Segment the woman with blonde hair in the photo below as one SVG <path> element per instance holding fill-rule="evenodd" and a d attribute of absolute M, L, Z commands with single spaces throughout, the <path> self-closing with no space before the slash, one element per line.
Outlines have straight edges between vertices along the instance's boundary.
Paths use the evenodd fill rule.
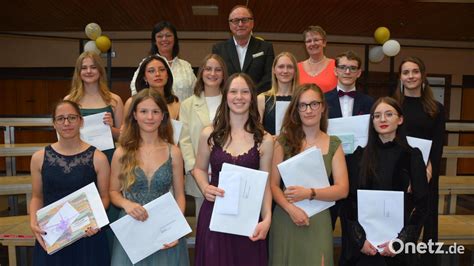
<path fill-rule="evenodd" d="M 327 43 L 327 38 L 326 33 L 321 26 L 309 26 L 303 33 L 306 50 L 309 56 L 308 59 L 298 63 L 300 84 L 311 83 L 318 85 L 324 93 L 334 89 L 337 85 L 337 78 L 335 74 L 335 60 L 326 57 L 324 53 Z"/>
<path fill-rule="evenodd" d="M 84 116 L 105 112 L 103 120 L 105 124 L 110 125 L 115 141 L 119 138 L 123 112 L 123 102 L 119 95 L 111 93 L 107 85 L 107 78 L 105 73 L 105 69 L 100 58 L 96 53 L 85 51 L 77 58 L 70 91 L 68 95 L 63 99 L 78 103 L 81 109 L 81 115 Z M 103 151 L 107 156 L 110 163 L 114 150 L 113 149 Z"/>
<path fill-rule="evenodd" d="M 296 58 L 290 52 L 283 52 L 275 57 L 272 67 L 272 88 L 266 92 L 259 94 L 257 98 L 259 115 L 266 131 L 273 135 L 280 129 L 275 129 L 276 125 L 275 119 L 276 101 L 285 101 L 289 102 L 291 99 L 291 95 L 299 83 L 299 71 L 298 71 Z"/>
<path fill-rule="evenodd" d="M 166 103 L 163 97 L 158 93 L 149 89 L 144 89 L 134 96 L 130 106 L 130 110 L 126 116 L 124 129 L 120 138 L 120 146 L 115 153 L 113 158 L 109 193 L 112 202 L 122 209 L 119 216 L 121 217 L 127 214 L 140 221 L 144 221 L 149 217 L 144 205 L 172 190 L 177 203 L 183 213 L 185 209 L 185 202 L 182 155 L 179 149 L 173 144 L 173 131 Z M 185 239 L 183 238 L 167 244 L 160 250 L 134 265 L 189 265 L 187 248 Z M 133 265 L 119 241 L 115 239 L 112 255 L 112 265 Z"/>
<path fill-rule="evenodd" d="M 204 59 L 202 64 L 199 69 L 193 95 L 182 102 L 179 115 L 180 120 L 183 124 L 179 145 L 183 155 L 186 175 L 185 182 L 185 186 L 186 194 L 193 196 L 195 200 L 195 209 L 196 217 L 198 217 L 199 211 L 204 199 L 192 175 L 192 170 L 195 164 L 198 147 L 199 139 L 202 129 L 210 125 L 215 116 L 222 99 L 222 92 L 225 81 L 227 77 L 227 70 L 223 60 L 218 54 L 209 54 Z"/>

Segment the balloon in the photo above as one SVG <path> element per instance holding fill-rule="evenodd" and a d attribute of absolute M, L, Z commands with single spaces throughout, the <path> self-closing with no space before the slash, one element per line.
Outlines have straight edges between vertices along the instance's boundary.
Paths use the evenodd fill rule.
<path fill-rule="evenodd" d="M 97 47 L 95 41 L 90 40 L 90 41 L 87 42 L 84 47 L 84 51 L 95 52 L 95 53 L 100 55 L 100 51 Z"/>
<path fill-rule="evenodd" d="M 110 49 L 111 45 L 111 41 L 110 40 L 107 36 L 103 35 L 99 37 L 95 40 L 95 43 L 98 49 L 102 52 L 106 52 Z"/>
<path fill-rule="evenodd" d="M 399 53 L 400 49 L 400 44 L 395 40 L 387 40 L 383 45 L 383 50 L 384 54 L 390 57 L 395 56 Z"/>
<path fill-rule="evenodd" d="M 385 55 L 384 54 L 382 46 L 374 46 L 376 47 L 372 47 L 369 52 L 369 61 L 373 63 L 379 63 L 383 60 Z"/>
<path fill-rule="evenodd" d="M 85 33 L 89 39 L 90 38 L 92 40 L 96 40 L 101 34 L 102 33 L 101 29 L 99 25 L 95 23 L 90 23 L 86 25 L 85 29 Z"/>
<path fill-rule="evenodd" d="M 390 32 L 388 28 L 384 27 L 379 27 L 375 30 L 374 35 L 375 41 L 380 44 L 384 44 L 388 39 L 389 41 L 390 36 Z"/>

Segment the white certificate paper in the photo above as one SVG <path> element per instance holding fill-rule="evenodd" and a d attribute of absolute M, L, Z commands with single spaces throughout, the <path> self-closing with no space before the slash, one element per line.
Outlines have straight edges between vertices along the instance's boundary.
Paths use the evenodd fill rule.
<path fill-rule="evenodd" d="M 356 116 L 328 119 L 328 128 L 327 132 L 329 135 L 340 136 L 342 143 L 343 147 L 348 147 L 352 146 L 354 150 L 350 151 L 344 148 L 344 154 L 352 154 L 357 147 L 358 146 L 365 147 L 367 143 L 368 137 L 368 132 L 370 115 L 360 115 Z M 353 135 L 353 138 L 350 139 L 354 143 L 346 143 L 344 142 L 350 140 L 343 135 Z"/>
<path fill-rule="evenodd" d="M 72 199 L 76 198 L 78 196 L 82 193 L 85 193 L 91 209 L 97 224 L 100 228 L 110 223 L 109 221 L 101 200 L 100 195 L 94 183 L 90 183 L 90 184 L 80 189 L 57 201 L 40 209 L 36 212 L 37 217 L 46 213 L 50 210 L 64 204 Z"/>
<path fill-rule="evenodd" d="M 110 225 L 111 228 L 130 259 L 133 264 L 137 263 L 150 255 L 163 248 L 164 244 L 170 243 L 183 237 L 192 231 L 184 216 L 172 195 L 169 192 L 143 206 L 147 210 L 149 218 L 143 222 L 136 220 L 128 215 L 121 218 Z"/>
<path fill-rule="evenodd" d="M 114 143 L 110 126 L 104 124 L 103 119 L 105 112 L 101 112 L 103 113 L 99 113 L 83 117 L 84 121 L 84 126 L 80 130 L 81 139 L 91 145 L 102 151 L 112 149 L 114 148 Z"/>
<path fill-rule="evenodd" d="M 65 231 L 69 230 L 69 227 L 72 225 L 79 215 L 79 212 L 67 202 L 58 210 L 58 212 L 51 218 L 43 229 L 47 233 L 42 236 L 48 245 L 51 246 L 63 235 Z"/>
<path fill-rule="evenodd" d="M 324 188 L 330 186 L 321 150 L 315 147 L 312 147 L 277 165 L 283 181 L 286 187 L 293 186 L 302 186 L 306 188 Z M 293 204 L 295 205 L 303 210 L 310 217 L 334 205 L 335 201 L 323 201 L 306 199 Z"/>
<path fill-rule="evenodd" d="M 279 135 L 280 133 L 284 117 L 290 103 L 290 101 L 276 101 L 275 108 L 275 135 Z"/>
<path fill-rule="evenodd" d="M 423 159 L 426 165 L 428 164 L 429 156 L 431 148 L 432 142 L 431 140 L 424 139 L 412 137 L 407 136 L 407 141 L 410 146 L 416 148 L 420 149 L 420 150 L 422 153 Z"/>
<path fill-rule="evenodd" d="M 177 145 L 179 142 L 180 137 L 182 128 L 183 126 L 183 122 L 177 120 L 171 119 L 171 123 L 173 128 L 173 139 L 175 144 Z"/>
<path fill-rule="evenodd" d="M 237 215 L 220 214 L 216 212 L 214 207 L 209 227 L 212 232 L 213 231 L 245 236 L 252 236 L 259 219 L 263 199 L 268 176 L 267 172 L 234 165 L 226 163 L 224 163 L 220 172 L 241 172 L 241 180 L 239 196 L 239 211 Z"/>
<path fill-rule="evenodd" d="M 396 238 L 403 227 L 404 223 L 404 193 L 400 191 L 367 190 L 357 190 L 358 208 L 358 220 L 366 234 L 366 238 L 374 247 Z"/>
<path fill-rule="evenodd" d="M 241 179 L 241 173 L 237 172 L 227 172 L 221 171 L 219 175 L 219 182 L 218 187 L 224 190 L 224 196 L 222 197 L 217 196 L 215 202 L 214 206 L 214 210 L 216 213 L 225 214 L 237 215 L 239 210 L 239 198 Z"/>

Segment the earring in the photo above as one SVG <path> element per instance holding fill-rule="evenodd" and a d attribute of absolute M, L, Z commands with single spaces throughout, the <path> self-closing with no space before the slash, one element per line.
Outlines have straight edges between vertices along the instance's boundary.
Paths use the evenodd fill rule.
<path fill-rule="evenodd" d="M 423 94 L 425 87 L 425 83 L 423 82 L 421 86 L 421 90 Z"/>
<path fill-rule="evenodd" d="M 404 92 L 404 86 L 402 81 L 400 81 L 400 90 L 403 95 Z"/>
<path fill-rule="evenodd" d="M 148 87 L 148 83 L 146 79 L 145 80 L 146 87 Z"/>

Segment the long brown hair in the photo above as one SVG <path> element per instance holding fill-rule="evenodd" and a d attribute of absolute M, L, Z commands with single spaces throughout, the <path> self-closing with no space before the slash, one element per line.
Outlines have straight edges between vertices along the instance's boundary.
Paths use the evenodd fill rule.
<path fill-rule="evenodd" d="M 208 139 L 208 145 L 216 144 L 224 148 L 225 144 L 229 145 L 232 141 L 230 119 L 230 110 L 227 101 L 227 95 L 229 92 L 232 81 L 237 78 L 243 78 L 250 90 L 251 96 L 251 100 L 249 108 L 249 116 L 244 126 L 244 130 L 252 134 L 256 143 L 260 143 L 263 141 L 263 137 L 265 133 L 263 126 L 260 122 L 260 118 L 257 105 L 257 97 L 254 83 L 248 75 L 244 73 L 235 73 L 229 77 L 224 86 L 224 90 L 222 100 L 213 122 L 214 128 Z"/>
<path fill-rule="evenodd" d="M 311 90 L 317 93 L 321 99 L 321 108 L 323 108 L 320 121 L 320 130 L 327 133 L 328 121 L 328 117 L 327 106 L 324 95 L 320 87 L 311 83 L 298 86 L 294 93 L 284 117 L 280 134 L 278 138 L 279 142 L 288 148 L 288 152 L 290 156 L 296 155 L 301 151 L 302 145 L 302 140 L 306 137 L 302 127 L 302 123 L 298 109 L 298 106 L 301 95 L 306 91 Z"/>
<path fill-rule="evenodd" d="M 120 158 L 121 168 L 119 178 L 122 185 L 122 189 L 129 189 L 135 181 L 134 169 L 139 165 L 138 156 L 138 149 L 140 148 L 142 140 L 138 123 L 134 116 L 135 115 L 138 104 L 148 99 L 152 99 L 158 106 L 163 113 L 164 116 L 158 129 L 158 135 L 163 141 L 174 144 L 173 137 L 173 131 L 166 102 L 164 98 L 159 93 L 149 89 L 143 89 L 137 94 L 133 96 L 131 106 L 125 118 L 124 129 L 119 138 L 120 145 L 124 151 L 124 155 Z"/>
<path fill-rule="evenodd" d="M 227 69 L 226 65 L 222 57 L 216 54 L 208 54 L 203 60 L 197 74 L 197 79 L 194 88 L 194 95 L 200 97 L 202 92 L 205 90 L 205 87 L 203 79 L 203 73 L 206 66 L 208 60 L 211 59 L 215 59 L 220 65 L 223 71 L 223 78 L 221 84 L 219 85 L 222 93 L 222 89 L 228 76 Z"/>
<path fill-rule="evenodd" d="M 276 94 L 278 93 L 279 89 L 278 81 L 274 72 L 274 70 L 276 66 L 279 59 L 284 56 L 288 57 L 292 63 L 295 71 L 294 74 L 289 92 L 291 95 L 299 84 L 299 72 L 297 64 L 297 61 L 293 54 L 289 52 L 283 52 L 279 54 L 275 57 L 275 58 L 272 65 L 272 85 L 271 89 L 265 92 L 264 93 L 265 96 L 270 96 L 269 101 L 272 97 L 274 106 L 276 103 Z"/>
<path fill-rule="evenodd" d="M 77 103 L 81 100 L 84 95 L 84 86 L 81 77 L 82 63 L 85 58 L 91 58 L 98 70 L 100 78 L 99 79 L 99 92 L 104 102 L 108 105 L 115 101 L 112 97 L 112 95 L 107 85 L 107 79 L 104 66 L 103 66 L 101 58 L 95 52 L 87 51 L 81 54 L 77 59 L 75 64 L 75 68 L 71 84 L 71 88 L 69 94 L 69 100 Z"/>
<path fill-rule="evenodd" d="M 404 87 L 402 82 L 400 78 L 402 74 L 402 67 L 406 62 L 410 62 L 415 64 L 418 66 L 422 76 L 421 93 L 421 97 L 420 97 L 423 109 L 430 117 L 434 118 L 438 113 L 439 109 L 430 86 L 427 79 L 426 67 L 422 60 L 417 57 L 408 57 L 403 59 L 399 66 L 399 85 L 393 96 L 403 107 L 404 97 L 405 99 L 404 91 Z"/>

